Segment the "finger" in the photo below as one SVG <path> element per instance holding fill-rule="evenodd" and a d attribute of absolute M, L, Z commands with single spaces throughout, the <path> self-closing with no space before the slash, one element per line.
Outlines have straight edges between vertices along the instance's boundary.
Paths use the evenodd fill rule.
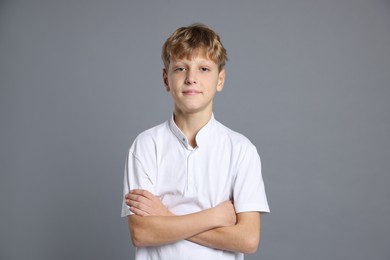
<path fill-rule="evenodd" d="M 147 198 L 152 199 L 156 197 L 155 195 L 154 195 L 150 192 L 146 190 L 142 189 L 137 189 L 133 190 L 129 193 L 139 195 Z"/>
<path fill-rule="evenodd" d="M 137 209 L 141 210 L 149 214 L 151 214 L 153 212 L 153 208 L 149 206 L 148 205 L 138 201 L 132 200 L 128 200 L 126 203 L 128 206 L 133 207 Z"/>
<path fill-rule="evenodd" d="M 126 199 L 130 197 L 129 196 L 131 195 L 131 192 L 128 192 L 125 196 Z"/>
<path fill-rule="evenodd" d="M 136 201 L 143 204 L 147 205 L 149 207 L 153 207 L 153 201 L 148 198 L 145 197 L 141 195 L 131 194 L 129 195 L 127 200 L 131 200 Z"/>
<path fill-rule="evenodd" d="M 141 189 L 134 189 L 132 190 L 128 193 L 133 194 L 142 195 L 143 192 L 147 190 Z"/>
<path fill-rule="evenodd" d="M 128 196 L 128 199 L 132 200 L 137 201 L 146 205 L 151 208 L 155 207 L 159 203 L 161 203 L 160 199 L 156 197 L 150 193 L 146 192 L 142 192 L 140 193 L 133 193 Z M 149 197 L 146 197 L 147 196 Z"/>
<path fill-rule="evenodd" d="M 146 212 L 134 207 L 130 207 L 130 211 L 134 213 L 135 215 L 142 216 L 148 216 L 150 215 Z"/>
<path fill-rule="evenodd" d="M 126 205 L 130 206 L 131 202 L 131 200 L 130 199 L 126 199 L 125 201 Z"/>
<path fill-rule="evenodd" d="M 149 208 L 148 206 L 144 204 L 134 200 L 129 200 L 129 201 L 128 205 L 132 207 L 135 207 L 139 209 L 145 210 Z"/>

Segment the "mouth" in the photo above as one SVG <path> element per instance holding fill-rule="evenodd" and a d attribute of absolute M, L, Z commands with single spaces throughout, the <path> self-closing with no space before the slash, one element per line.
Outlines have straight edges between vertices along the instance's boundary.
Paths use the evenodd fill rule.
<path fill-rule="evenodd" d="M 201 94 L 201 91 L 195 90 L 186 90 L 182 92 L 184 95 L 192 96 L 193 95 Z"/>

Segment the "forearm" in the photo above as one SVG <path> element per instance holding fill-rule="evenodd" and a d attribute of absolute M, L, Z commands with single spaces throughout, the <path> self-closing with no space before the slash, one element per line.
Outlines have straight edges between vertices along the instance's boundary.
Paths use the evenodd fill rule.
<path fill-rule="evenodd" d="M 248 254 L 255 253 L 257 250 L 260 238 L 260 218 L 259 213 L 255 212 L 250 212 L 249 214 L 245 212 L 245 216 L 238 214 L 237 217 L 238 221 L 236 225 L 228 227 L 217 228 L 203 232 L 192 237 L 187 240 L 207 247 L 230 251 L 246 253 Z M 250 219 L 250 222 L 246 221 Z M 258 218 L 258 221 L 255 219 Z"/>
<path fill-rule="evenodd" d="M 167 244 L 192 237 L 202 232 L 215 228 L 222 227 L 224 222 L 215 213 L 213 209 L 209 209 L 196 213 L 179 216 L 149 216 L 143 217 L 134 215 L 129 217 L 129 229 L 132 239 L 133 244 L 138 247 L 155 246 Z"/>
<path fill-rule="evenodd" d="M 132 190 L 126 197 L 126 203 L 134 214 L 128 218 L 129 228 L 133 244 L 138 247 L 155 246 L 166 244 L 181 240 L 184 240 L 206 231 L 221 227 L 226 227 L 235 225 L 237 221 L 235 210 L 231 201 L 225 201 L 212 208 L 207 209 L 196 213 L 186 215 L 176 216 L 169 211 L 156 196 L 145 190 Z"/>

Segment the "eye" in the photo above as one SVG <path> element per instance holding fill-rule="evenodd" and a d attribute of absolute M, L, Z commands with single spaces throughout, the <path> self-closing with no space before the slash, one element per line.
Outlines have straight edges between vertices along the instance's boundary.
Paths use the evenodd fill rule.
<path fill-rule="evenodd" d="M 210 69 L 206 67 L 201 67 L 200 71 L 201 70 L 202 72 L 206 72 L 211 70 Z"/>
<path fill-rule="evenodd" d="M 174 71 L 179 72 L 185 71 L 185 68 L 183 67 L 178 67 L 174 69 Z"/>

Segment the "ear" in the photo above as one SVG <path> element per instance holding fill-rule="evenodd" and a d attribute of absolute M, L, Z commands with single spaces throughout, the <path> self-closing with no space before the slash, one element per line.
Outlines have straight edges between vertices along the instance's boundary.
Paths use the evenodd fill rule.
<path fill-rule="evenodd" d="M 222 69 L 219 73 L 218 77 L 217 90 L 219 92 L 221 92 L 224 86 L 225 79 L 226 75 L 225 69 Z"/>
<path fill-rule="evenodd" d="M 163 80 L 166 91 L 169 92 L 170 90 L 168 79 L 168 76 L 167 71 L 164 67 L 163 72 Z"/>

